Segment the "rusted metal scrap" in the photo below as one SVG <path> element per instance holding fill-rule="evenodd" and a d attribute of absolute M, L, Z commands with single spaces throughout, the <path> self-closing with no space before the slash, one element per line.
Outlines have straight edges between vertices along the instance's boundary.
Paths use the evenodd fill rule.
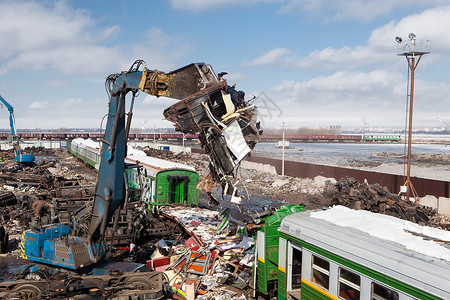
<path fill-rule="evenodd" d="M 185 133 L 199 133 L 199 145 L 203 148 L 210 158 L 210 172 L 214 181 L 222 184 L 224 193 L 235 194 L 234 182 L 236 170 L 243 158 L 247 156 L 254 147 L 260 140 L 261 131 L 257 117 L 257 108 L 244 99 L 245 95 L 244 91 L 237 91 L 234 86 L 228 86 L 221 74 L 217 77 L 212 71 L 208 69 L 210 86 L 181 100 L 164 111 L 165 118 L 175 124 L 176 130 Z"/>
<path fill-rule="evenodd" d="M 353 209 L 362 210 L 360 209 L 393 216 L 423 225 L 442 228 L 450 231 L 450 225 L 440 222 L 435 209 L 421 205 L 417 203 L 406 200 L 396 194 L 392 194 L 388 189 L 377 184 L 370 185 L 366 183 L 359 183 L 353 178 L 346 177 L 339 180 L 334 186 L 333 205 L 341 205 L 349 207 Z"/>
<path fill-rule="evenodd" d="M 158 272 L 144 272 L 128 273 L 115 270 L 106 271 L 107 275 L 89 275 L 89 276 L 67 272 L 51 272 L 42 266 L 40 270 L 35 272 L 25 270 L 15 281 L 7 281 L 0 283 L 0 299 L 58 299 L 74 297 L 74 299 L 164 299 L 164 292 L 162 286 L 162 274 Z"/>
<path fill-rule="evenodd" d="M 17 200 L 15 196 L 11 191 L 6 191 L 8 192 L 0 192 L 0 207 L 5 207 L 17 204 Z"/>

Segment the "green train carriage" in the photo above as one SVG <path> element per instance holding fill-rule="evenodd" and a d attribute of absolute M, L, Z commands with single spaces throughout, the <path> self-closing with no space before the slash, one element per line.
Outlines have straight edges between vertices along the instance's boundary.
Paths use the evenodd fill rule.
<path fill-rule="evenodd" d="M 125 162 L 142 165 L 144 170 L 141 172 L 135 169 L 127 169 L 126 172 L 128 180 L 128 187 L 138 191 L 137 195 L 151 210 L 151 206 L 173 205 L 181 204 L 198 206 L 199 192 L 197 188 L 199 176 L 193 167 L 188 166 L 181 164 L 151 157 L 141 157 L 137 158 L 127 158 Z"/>
<path fill-rule="evenodd" d="M 257 253 L 257 287 L 260 292 L 265 295 L 275 296 L 274 293 L 278 284 L 279 278 L 277 270 L 278 269 L 279 241 L 280 234 L 278 230 L 282 220 L 288 215 L 304 211 L 303 206 L 293 204 L 289 205 L 284 205 L 272 215 L 264 218 L 264 225 L 257 232 L 257 238 L 256 236 L 258 250 Z"/>
<path fill-rule="evenodd" d="M 81 143 L 81 139 L 76 139 L 71 142 L 67 142 L 67 148 L 70 153 L 75 157 L 79 159 L 85 163 L 85 164 L 89 165 L 98 171 L 100 160 L 99 150 L 98 147 L 95 147 L 95 144 L 90 144 L 86 145 Z"/>
<path fill-rule="evenodd" d="M 182 164 L 156 158 L 146 156 L 142 154 L 138 156 L 130 156 L 125 159 L 125 162 L 131 164 L 138 164 L 143 167 L 141 170 L 134 168 L 126 169 L 127 185 L 129 193 L 129 201 L 134 201 L 138 200 L 144 202 L 151 210 L 151 206 L 170 205 L 174 205 L 181 204 L 198 206 L 199 193 L 196 187 L 198 183 L 199 176 L 193 167 Z M 67 147 L 71 154 L 98 171 L 100 163 L 100 152 L 98 143 L 89 140 L 79 139 L 75 139 L 68 143 Z"/>
<path fill-rule="evenodd" d="M 267 248 L 265 237 L 258 232 L 257 243 L 258 268 L 261 268 L 261 256 L 265 255 L 267 264 L 277 265 L 277 274 L 276 283 L 271 285 L 272 290 L 265 290 L 261 284 L 271 275 L 258 270 L 258 291 L 260 295 L 270 296 L 271 291 L 279 299 L 343 299 L 348 300 L 369 299 L 373 300 L 436 299 L 450 299 L 450 249 L 438 244 L 422 246 L 436 251 L 437 246 L 441 258 L 414 250 L 409 250 L 402 244 L 382 238 L 372 236 L 356 228 L 340 225 L 312 216 L 315 212 L 302 212 L 294 214 L 286 215 L 278 229 L 280 238 L 277 247 Z M 335 217 L 350 220 L 357 217 L 343 215 L 337 210 Z M 372 223 L 368 220 L 362 220 L 377 230 L 381 223 Z M 445 236 L 444 241 L 449 242 L 449 233 L 442 230 L 438 233 Z M 431 242 L 418 237 L 417 245 Z M 275 252 L 279 255 L 276 260 L 269 254 Z M 399 225 L 407 221 L 389 217 L 396 220 Z M 352 214 L 357 214 L 361 211 L 353 211 Z M 405 237 L 398 237 L 399 241 Z"/>
<path fill-rule="evenodd" d="M 378 135 L 364 135 L 363 137 L 363 141 L 366 142 L 400 142 L 401 140 L 401 135 L 393 135 L 385 134 L 382 134 Z"/>

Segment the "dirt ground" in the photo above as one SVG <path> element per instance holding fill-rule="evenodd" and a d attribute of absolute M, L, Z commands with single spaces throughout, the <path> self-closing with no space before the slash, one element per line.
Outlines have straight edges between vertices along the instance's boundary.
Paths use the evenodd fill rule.
<path fill-rule="evenodd" d="M 249 212 L 255 211 L 261 211 L 266 208 L 276 209 L 285 204 L 302 204 L 307 209 L 316 209 L 331 206 L 336 200 L 335 179 L 317 178 L 315 180 L 270 174 L 242 168 L 238 173 L 239 181 L 239 192 L 243 199 L 240 206 L 230 202 L 230 197 L 221 197 L 221 187 L 213 188 L 213 194 L 219 202 L 211 201 L 205 191 L 200 191 L 200 206 L 217 210 L 221 210 L 226 207 L 230 207 L 233 218 L 244 222 L 249 220 Z M 67 151 L 57 149 L 33 149 L 39 163 L 48 166 L 52 174 L 69 178 L 73 178 L 85 184 L 95 184 L 98 176 L 95 170 L 74 157 Z M 208 173 L 208 156 L 194 153 L 182 154 L 175 154 L 169 151 L 152 149 L 147 151 L 148 155 L 189 165 L 195 167 L 201 178 Z M 14 273 L 28 261 L 20 259 L 20 251 L 18 247 L 20 231 L 10 237 L 10 250 L 9 254 L 0 254 L 0 278 L 5 278 Z M 351 193 L 362 187 L 357 185 L 350 190 L 350 195 L 345 195 L 346 200 L 351 198 Z M 440 223 L 450 224 L 450 218 L 439 218 Z M 29 191 L 15 193 L 20 196 L 26 194 L 34 194 Z M 6 157 L 11 156 L 9 152 L 2 152 L 0 156 Z M 1 170 L 8 170 L 11 166 L 3 164 Z M 437 217 L 429 217 L 435 220 Z"/>
<path fill-rule="evenodd" d="M 310 179 L 298 178 L 287 176 L 276 175 L 241 168 L 237 175 L 240 180 L 237 186 L 240 194 L 244 198 L 248 200 L 245 204 L 252 203 L 251 207 L 244 207 L 244 209 L 262 209 L 265 205 L 269 205 L 275 208 L 285 204 L 302 204 L 308 209 L 314 209 L 329 206 L 331 199 L 323 196 L 324 185 L 315 181 Z M 207 155 L 192 153 L 184 153 L 175 154 L 166 150 L 146 149 L 147 155 L 169 160 L 195 167 L 200 176 L 200 179 L 208 173 L 208 159 Z M 201 202 L 206 203 L 210 200 L 204 191 L 200 191 Z M 220 201 L 221 188 L 218 187 L 212 190 L 215 197 Z M 256 205 L 255 202 L 261 202 L 261 205 Z"/>

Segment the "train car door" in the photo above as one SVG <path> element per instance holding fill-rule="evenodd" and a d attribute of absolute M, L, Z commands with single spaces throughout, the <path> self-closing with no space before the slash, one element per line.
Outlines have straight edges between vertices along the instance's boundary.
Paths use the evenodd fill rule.
<path fill-rule="evenodd" d="M 168 186 L 169 192 L 169 203 L 188 203 L 188 190 L 189 176 L 185 175 L 169 175 L 168 174 L 167 179 L 169 182 L 169 188 Z"/>
<path fill-rule="evenodd" d="M 300 299 L 301 291 L 302 266 L 302 260 L 303 256 L 302 247 L 298 244 L 292 242 L 288 242 L 288 249 L 287 272 L 287 299 Z"/>

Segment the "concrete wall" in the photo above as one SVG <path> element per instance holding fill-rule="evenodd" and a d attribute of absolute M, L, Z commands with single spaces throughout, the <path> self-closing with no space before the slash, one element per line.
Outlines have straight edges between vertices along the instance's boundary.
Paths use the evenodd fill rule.
<path fill-rule="evenodd" d="M 34 147 L 41 147 L 53 149 L 57 149 L 65 146 L 67 142 L 63 141 L 24 141 L 18 145 L 21 147 L 19 148 L 24 149 Z M 12 146 L 6 143 L 2 144 L 0 144 L 0 150 L 9 150 L 13 148 Z"/>
<path fill-rule="evenodd" d="M 437 198 L 437 197 L 430 195 L 426 195 L 425 197 L 421 197 L 419 203 L 422 205 L 435 209 L 440 214 L 449 215 L 450 217 L 450 198 L 442 197 Z"/>
<path fill-rule="evenodd" d="M 129 145 L 136 148 L 142 147 L 140 148 L 148 147 L 154 149 L 167 149 L 177 154 L 177 153 L 181 153 L 183 152 L 187 153 L 191 153 L 191 147 L 186 147 L 176 145 L 172 145 L 164 143 L 153 142 L 145 141 L 129 141 L 128 144 Z"/>
<path fill-rule="evenodd" d="M 438 203 L 438 213 L 448 215 L 450 216 L 450 198 L 440 197 L 439 196 Z"/>
<path fill-rule="evenodd" d="M 323 176 L 329 178 L 334 178 L 338 180 L 345 177 L 352 177 L 361 182 L 367 181 L 370 184 L 378 183 L 382 186 L 386 186 L 391 193 L 397 193 L 405 181 L 404 176 L 347 168 L 321 165 L 290 161 L 286 161 L 285 166 L 285 175 L 296 177 L 313 179 L 317 176 Z M 435 180 L 415 177 L 411 177 L 411 180 L 414 184 L 415 189 L 420 197 L 427 195 L 433 195 L 437 197 L 445 197 L 450 198 L 450 180 Z M 278 173 L 281 173 L 281 160 L 253 155 L 245 159 L 248 161 L 275 166 Z"/>
<path fill-rule="evenodd" d="M 277 175 L 277 172 L 275 167 L 271 165 L 267 164 L 263 164 L 247 161 L 243 160 L 241 163 L 242 168 L 246 169 L 250 169 L 255 170 L 261 172 Z"/>

